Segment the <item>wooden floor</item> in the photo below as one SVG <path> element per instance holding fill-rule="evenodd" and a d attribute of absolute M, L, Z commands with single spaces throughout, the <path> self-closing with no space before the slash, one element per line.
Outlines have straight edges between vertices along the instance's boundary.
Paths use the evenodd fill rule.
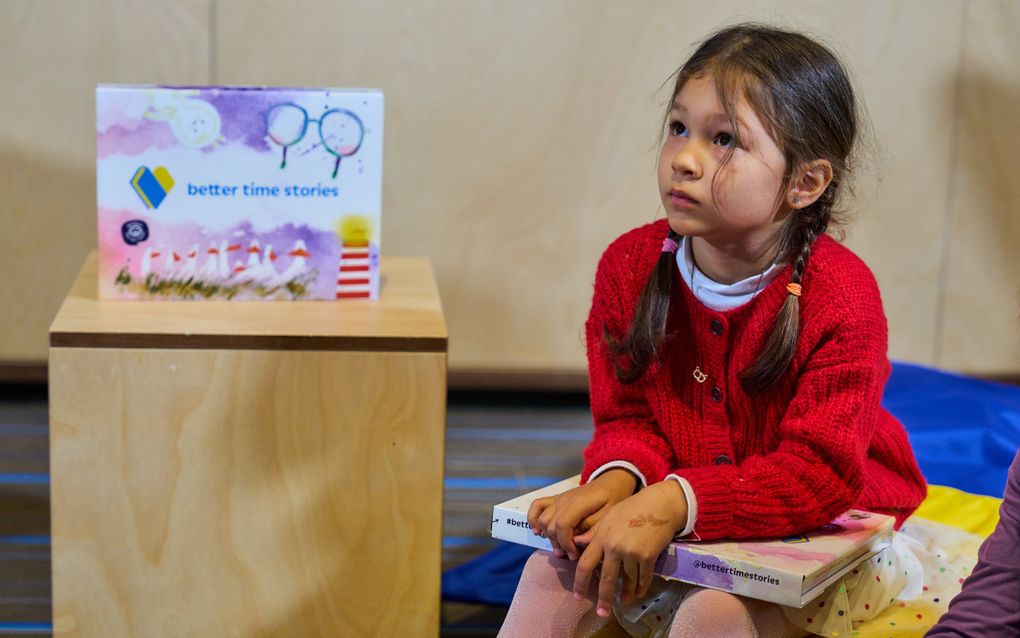
<path fill-rule="evenodd" d="M 48 431 L 48 418 L 45 387 L 40 386 L 0 387 L 0 636 L 51 635 L 51 620 Z"/>
<path fill-rule="evenodd" d="M 449 398 L 446 449 L 443 555 L 443 570 L 480 556 L 494 545 L 487 535 L 492 505 L 580 471 L 581 452 L 592 431 L 586 396 L 574 394 L 451 393 Z M 51 636 L 48 426 L 45 386 L 0 386 L 0 637 Z M 443 603 L 441 636 L 472 638 L 494 637 L 505 613 L 505 608 L 457 603 Z"/>

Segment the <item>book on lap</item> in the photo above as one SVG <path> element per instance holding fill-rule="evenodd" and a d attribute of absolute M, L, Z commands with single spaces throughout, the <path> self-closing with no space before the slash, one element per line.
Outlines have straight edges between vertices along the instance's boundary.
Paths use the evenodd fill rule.
<path fill-rule="evenodd" d="M 894 518 L 887 515 L 851 509 L 820 528 L 804 534 L 781 539 L 702 542 L 689 539 L 676 539 L 660 554 L 655 571 L 662 577 L 793 607 L 802 607 L 818 596 L 827 587 L 861 563 L 888 546 L 892 537 Z M 527 521 L 527 512 L 533 500 L 562 493 L 579 485 L 578 475 L 494 506 L 491 533 L 494 538 L 551 551 L 550 540 L 533 534 Z"/>

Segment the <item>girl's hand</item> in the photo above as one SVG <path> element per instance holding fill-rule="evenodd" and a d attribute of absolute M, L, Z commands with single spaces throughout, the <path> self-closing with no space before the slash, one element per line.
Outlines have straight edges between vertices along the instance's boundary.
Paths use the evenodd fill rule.
<path fill-rule="evenodd" d="M 645 596 L 650 586 L 657 558 L 687 521 L 687 501 L 677 481 L 667 480 L 652 485 L 621 502 L 606 513 L 589 532 L 577 538 L 576 542 L 587 545 L 577 565 L 573 590 L 575 598 L 580 599 L 586 595 L 592 574 L 601 561 L 597 615 L 608 618 L 618 578 L 622 577 L 621 600 L 627 604 L 637 596 Z"/>
<path fill-rule="evenodd" d="M 627 470 L 615 468 L 607 471 L 588 483 L 553 497 L 535 499 L 528 512 L 528 521 L 534 533 L 545 536 L 551 541 L 554 553 L 559 557 L 567 556 L 576 561 L 580 554 L 574 539 L 575 535 L 586 532 L 613 506 L 633 494 L 638 480 Z"/>

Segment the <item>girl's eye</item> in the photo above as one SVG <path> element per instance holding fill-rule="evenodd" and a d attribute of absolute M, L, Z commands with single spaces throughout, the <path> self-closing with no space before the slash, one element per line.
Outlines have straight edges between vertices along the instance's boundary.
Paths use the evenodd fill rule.
<path fill-rule="evenodd" d="M 715 143 L 721 146 L 734 146 L 735 142 L 734 138 L 728 133 L 724 132 L 719 132 L 714 139 L 714 143 Z"/>
<path fill-rule="evenodd" d="M 669 124 L 669 131 L 671 135 L 676 136 L 685 136 L 687 133 L 687 128 L 683 123 L 678 121 L 674 121 Z"/>

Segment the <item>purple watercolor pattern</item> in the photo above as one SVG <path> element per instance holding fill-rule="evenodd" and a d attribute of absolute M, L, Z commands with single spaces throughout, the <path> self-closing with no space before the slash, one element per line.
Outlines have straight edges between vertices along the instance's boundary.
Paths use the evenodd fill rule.
<path fill-rule="evenodd" d="M 655 572 L 665 577 L 684 581 L 701 583 L 706 587 L 722 589 L 729 591 L 734 588 L 735 580 L 734 576 L 724 571 L 717 571 L 694 567 L 694 559 L 721 569 L 729 566 L 726 562 L 716 557 L 699 553 L 691 555 L 679 550 L 674 553 L 665 553 L 661 555 L 656 566 Z"/>
<path fill-rule="evenodd" d="M 177 141 L 169 126 L 162 122 L 157 122 L 146 120 L 137 120 L 134 126 L 128 127 L 120 125 L 113 125 L 101 131 L 97 130 L 96 144 L 97 150 L 97 158 L 101 160 L 108 156 L 117 154 L 131 156 L 138 155 L 154 149 L 169 149 L 177 145 Z"/>
<path fill-rule="evenodd" d="M 259 152 L 276 152 L 265 140 L 266 132 L 265 112 L 280 101 L 280 94 L 264 95 L 257 91 L 222 91 L 215 88 L 201 91 L 197 98 L 211 103 L 220 114 L 222 121 L 221 134 L 227 143 L 240 143 Z"/>
<path fill-rule="evenodd" d="M 267 134 L 265 116 L 269 109 L 283 101 L 301 102 L 301 91 L 290 92 L 277 90 L 265 92 L 256 87 L 248 89 L 232 87 L 227 91 L 217 87 L 167 87 L 153 89 L 188 89 L 196 92 L 188 98 L 207 102 L 215 108 L 221 117 L 221 134 L 225 143 L 239 143 L 261 153 L 277 152 L 266 140 Z M 98 114 L 97 131 L 97 154 L 100 159 L 114 153 L 136 155 L 150 149 L 169 148 L 175 146 L 175 138 L 166 123 L 146 119 L 146 114 L 153 112 L 154 107 L 147 103 L 140 103 L 138 93 L 111 93 L 105 97 L 102 112 Z M 202 152 L 211 152 L 215 146 L 206 146 Z"/>

